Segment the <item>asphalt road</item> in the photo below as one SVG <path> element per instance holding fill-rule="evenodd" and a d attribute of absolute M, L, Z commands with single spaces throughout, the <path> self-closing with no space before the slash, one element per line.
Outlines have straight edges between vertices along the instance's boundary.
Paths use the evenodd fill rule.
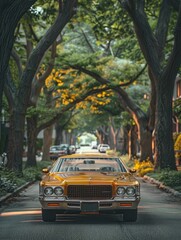
<path fill-rule="evenodd" d="M 142 198 L 139 206 L 138 215 L 138 221 L 134 223 L 126 223 L 122 222 L 122 217 L 117 215 L 58 215 L 56 222 L 52 223 L 43 222 L 41 218 L 41 213 L 40 204 L 38 200 L 38 183 L 33 184 L 24 191 L 20 193 L 20 195 L 11 199 L 8 203 L 0 208 L 0 240 L 51 240 L 55 239 L 66 240 L 166 240 L 168 239 L 181 240 L 181 204 L 180 200 L 173 198 L 167 193 L 161 191 L 151 184 L 144 182 L 140 179 L 141 185 L 141 194 Z"/>

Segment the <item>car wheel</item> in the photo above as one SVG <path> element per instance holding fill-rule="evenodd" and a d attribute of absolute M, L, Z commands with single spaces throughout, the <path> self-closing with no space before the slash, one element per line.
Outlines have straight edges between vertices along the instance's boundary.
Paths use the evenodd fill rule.
<path fill-rule="evenodd" d="M 56 221 L 56 213 L 52 210 L 42 209 L 42 220 L 46 222 L 52 222 Z"/>
<path fill-rule="evenodd" d="M 137 209 L 132 209 L 134 210 L 128 210 L 123 213 L 123 221 L 126 222 L 135 222 L 137 219 Z"/>

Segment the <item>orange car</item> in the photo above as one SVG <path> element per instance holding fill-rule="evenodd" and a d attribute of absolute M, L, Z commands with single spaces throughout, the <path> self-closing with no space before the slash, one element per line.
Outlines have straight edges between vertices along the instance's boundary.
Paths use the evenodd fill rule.
<path fill-rule="evenodd" d="M 43 221 L 56 221 L 56 214 L 65 213 L 75 213 L 88 214 L 100 213 L 123 214 L 123 221 L 137 221 L 137 209 L 140 199 L 140 184 L 133 175 L 133 171 L 127 169 L 123 162 L 118 157 L 105 154 L 74 154 L 60 157 L 54 164 L 51 169 L 43 169 L 44 175 L 39 185 L 39 199 L 42 206 L 42 217 Z"/>

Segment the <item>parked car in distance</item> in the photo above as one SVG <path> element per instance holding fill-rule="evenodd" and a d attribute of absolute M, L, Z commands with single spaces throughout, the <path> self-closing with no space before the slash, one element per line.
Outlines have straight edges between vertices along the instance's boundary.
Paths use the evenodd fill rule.
<path fill-rule="evenodd" d="M 50 147 L 49 155 L 51 160 L 55 160 L 59 157 L 63 155 L 65 155 L 69 154 L 69 145 L 67 144 L 63 144 L 59 145 L 55 145 Z"/>
<path fill-rule="evenodd" d="M 62 155 L 70 154 L 70 148 L 69 144 L 61 144 L 60 147 L 61 147 L 61 151 Z"/>
<path fill-rule="evenodd" d="M 56 159 L 60 156 L 61 156 L 61 149 L 60 145 L 54 145 L 50 147 L 49 154 L 51 160 L 55 160 Z"/>
<path fill-rule="evenodd" d="M 106 153 L 106 151 L 110 149 L 110 146 L 107 144 L 100 144 L 98 151 L 101 153 Z"/>
<path fill-rule="evenodd" d="M 121 159 L 116 156 L 108 154 L 92 153 L 86 153 L 80 154 L 75 154 L 59 157 L 57 161 L 53 164 L 52 168 L 46 168 L 41 171 L 45 174 L 39 184 L 39 198 L 42 208 L 42 217 L 43 221 L 48 222 L 56 221 L 56 214 L 102 214 L 123 214 L 123 221 L 132 222 L 137 221 L 137 210 L 140 199 L 140 184 L 133 174 L 134 171 L 127 169 Z"/>
<path fill-rule="evenodd" d="M 99 152 L 99 149 L 102 144 L 98 144 L 97 149 Z"/>
<path fill-rule="evenodd" d="M 75 145 L 71 145 L 69 146 L 70 154 L 74 154 L 76 152 L 76 148 Z"/>
<path fill-rule="evenodd" d="M 97 141 L 92 141 L 91 144 L 91 148 L 93 149 L 97 149 Z"/>
<path fill-rule="evenodd" d="M 76 144 L 76 149 L 80 149 L 80 145 L 78 144 Z"/>

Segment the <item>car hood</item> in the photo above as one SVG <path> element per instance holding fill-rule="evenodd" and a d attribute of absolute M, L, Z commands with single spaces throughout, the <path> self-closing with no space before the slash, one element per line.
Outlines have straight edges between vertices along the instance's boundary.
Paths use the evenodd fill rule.
<path fill-rule="evenodd" d="M 134 184 L 138 183 L 134 176 L 133 175 L 129 173 L 101 172 L 69 172 L 67 173 L 50 173 L 46 176 L 45 176 L 43 180 L 44 184 L 53 185 L 57 185 L 84 184 L 94 184 L 98 183 L 105 184 L 119 184 L 123 183 L 124 184 L 128 183 L 130 184 Z"/>

